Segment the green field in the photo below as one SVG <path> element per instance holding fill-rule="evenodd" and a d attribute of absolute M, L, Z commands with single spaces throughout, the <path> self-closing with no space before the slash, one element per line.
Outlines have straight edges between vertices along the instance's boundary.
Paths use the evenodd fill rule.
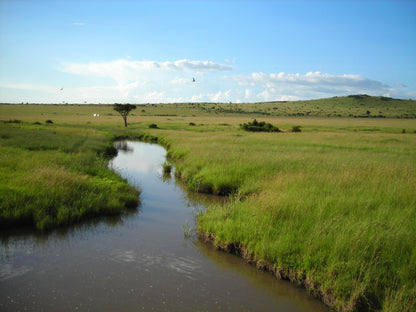
<path fill-rule="evenodd" d="M 3 229 L 23 225 L 34 226 L 38 229 L 45 230 L 58 226 L 71 224 L 93 216 L 120 214 L 125 207 L 137 207 L 139 193 L 113 172 L 107 168 L 109 157 L 113 155 L 112 142 L 101 133 L 93 129 L 56 126 L 49 124 L 43 125 L 14 122 L 12 123 L 0 123 L 0 165 L 1 169 L 0 180 L 0 227 Z"/>
<path fill-rule="evenodd" d="M 27 205 L 32 216 L 52 212 L 52 218 L 59 219 L 56 207 L 65 207 L 61 215 L 74 214 L 73 222 L 81 218 L 73 209 L 87 205 L 92 199 L 125 190 L 121 198 L 109 207 L 110 212 L 129 203 L 136 194 L 107 170 L 103 153 L 113 138 L 122 136 L 156 139 L 168 148 L 169 161 L 175 165 L 176 173 L 192 190 L 230 196 L 230 200 L 224 205 L 213 204 L 197 218 L 199 233 L 220 248 L 240 254 L 260 268 L 268 269 L 278 276 L 303 285 L 334 309 L 341 311 L 361 310 L 416 311 L 416 101 L 365 96 L 361 95 L 310 101 L 240 104 L 187 103 L 183 104 L 140 104 L 128 119 L 129 127 L 125 128 L 122 118 L 107 105 L 0 105 L 1 195 L 2 224 L 16 225 L 21 220 L 28 222 L 34 217 L 17 213 L 25 201 L 32 203 L 39 193 L 45 201 L 46 212 L 38 212 L 35 205 Z M 281 132 L 247 132 L 239 126 L 255 119 L 276 125 Z M 75 185 L 86 190 L 84 203 L 72 203 L 70 195 Z M 47 216 L 40 219 L 40 225 L 50 222 Z M 99 208 L 86 216 L 99 214 Z M 302 132 L 292 132 L 295 126 Z M 148 128 L 155 123 L 158 128 Z"/>

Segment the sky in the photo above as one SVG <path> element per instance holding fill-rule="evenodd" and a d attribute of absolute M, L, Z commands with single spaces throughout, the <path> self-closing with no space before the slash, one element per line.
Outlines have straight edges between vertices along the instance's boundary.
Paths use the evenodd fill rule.
<path fill-rule="evenodd" d="M 416 100 L 416 0 L 364 0 L 354 1 L 340 0 L 306 1 L 296 0 L 172 1 L 48 0 L 0 0 L 0 103 L 135 103 L 230 102 L 236 103 L 317 99 L 354 94 L 364 94 Z"/>

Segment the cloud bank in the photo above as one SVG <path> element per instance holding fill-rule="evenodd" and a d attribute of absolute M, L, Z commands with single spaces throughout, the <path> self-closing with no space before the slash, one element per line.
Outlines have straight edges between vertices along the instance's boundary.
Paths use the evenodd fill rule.
<path fill-rule="evenodd" d="M 60 90 L 62 86 L 47 86 L 24 84 L 0 84 L 2 95 L 2 101 L 9 102 L 34 102 L 57 103 L 65 102 L 74 103 L 113 103 L 117 102 L 144 103 L 204 102 L 247 102 L 313 99 L 354 94 L 362 94 L 388 96 L 400 98 L 416 98 L 416 93 L 403 84 L 398 82 L 393 86 L 355 74 L 334 75 L 317 71 L 303 74 L 297 73 L 271 73 L 255 72 L 245 75 L 239 74 L 236 66 L 207 61 L 181 59 L 176 61 L 135 61 L 128 58 L 105 62 L 67 63 L 56 69 L 63 75 L 83 77 L 78 84 L 73 86 L 64 86 L 64 91 Z M 22 94 L 32 94 L 33 98 L 22 99 Z M 74 79 L 68 76 L 65 79 Z"/>
<path fill-rule="evenodd" d="M 168 61 L 164 62 L 148 61 L 132 61 L 128 59 L 120 59 L 116 61 L 96 63 L 98 62 L 85 63 L 69 63 L 58 69 L 61 70 L 60 71 L 73 74 L 84 75 L 113 78 L 116 80 L 125 80 L 132 79 L 146 73 L 155 72 L 171 71 L 198 73 L 228 71 L 232 71 L 235 67 L 227 65 L 220 64 L 209 61 L 193 61 L 185 59 L 179 60 L 172 62 Z"/>
<path fill-rule="evenodd" d="M 352 75 L 348 74 L 342 75 L 334 75 L 318 72 L 309 72 L 303 75 L 298 73 L 294 74 L 288 74 L 283 72 L 267 74 L 261 72 L 252 74 L 248 76 L 233 76 L 232 79 L 236 81 L 238 85 L 246 88 L 246 96 L 251 98 L 254 92 L 257 99 L 266 101 L 277 100 L 292 100 L 318 98 L 339 95 L 345 95 L 361 93 L 365 93 L 371 95 L 384 95 L 391 91 L 391 87 L 386 84 L 358 75 Z"/>

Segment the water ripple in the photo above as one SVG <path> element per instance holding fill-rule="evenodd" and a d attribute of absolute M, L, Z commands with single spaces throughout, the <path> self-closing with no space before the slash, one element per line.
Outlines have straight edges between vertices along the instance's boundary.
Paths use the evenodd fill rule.
<path fill-rule="evenodd" d="M 157 255 L 139 254 L 133 250 L 114 250 L 111 255 L 111 260 L 120 263 L 128 263 L 135 264 L 139 267 L 146 268 L 156 266 L 168 269 L 184 275 L 190 279 L 196 279 L 193 273 L 202 267 L 199 261 L 191 257 L 179 257 L 173 254 Z"/>
<path fill-rule="evenodd" d="M 0 267 L 0 282 L 4 282 L 6 280 L 23 275 L 33 270 L 33 267 L 24 265 L 18 266 L 16 266 L 10 263 L 5 263 L 7 264 L 2 264 Z"/>

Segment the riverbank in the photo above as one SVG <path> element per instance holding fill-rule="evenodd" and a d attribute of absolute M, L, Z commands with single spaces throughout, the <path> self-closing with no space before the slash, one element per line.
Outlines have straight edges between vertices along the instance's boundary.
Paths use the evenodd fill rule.
<path fill-rule="evenodd" d="M 231 200 L 226 205 L 212 205 L 198 219 L 198 228 L 220 248 L 242 254 L 261 268 L 267 267 L 270 271 L 311 288 L 313 293 L 324 300 L 332 308 L 341 311 L 413 311 L 416 305 L 415 267 L 416 225 L 416 194 L 413 186 L 416 182 L 416 138 L 414 134 L 392 133 L 392 129 L 377 128 L 370 132 L 356 130 L 355 126 L 314 131 L 307 129 L 301 133 L 247 133 L 236 129 L 235 125 L 218 125 L 215 132 L 188 131 L 186 135 L 164 131 L 158 131 L 172 143 L 168 153 L 174 161 L 178 175 L 194 190 L 230 195 Z"/>
<path fill-rule="evenodd" d="M 189 192 L 171 176 L 162 175 L 162 164 L 165 160 L 166 150 L 159 145 L 133 141 L 124 141 L 118 143 L 119 153 L 110 162 L 110 167 L 133 185 L 141 185 L 141 204 L 138 208 L 120 216 L 94 219 L 80 224 L 43 233 L 21 229 L 13 231 L 8 235 L 2 235 L 0 247 L 0 311 L 28 310 L 33 311 L 58 310 L 65 311 L 103 311 L 131 311 L 140 310 L 147 311 L 237 311 L 241 310 L 254 311 L 329 312 L 328 308 L 308 295 L 304 290 L 276 279 L 271 275 L 255 269 L 236 257 L 216 250 L 192 237 L 184 238 L 183 225 L 192 220 L 194 213 L 207 202 L 217 199 L 211 196 Z"/>
<path fill-rule="evenodd" d="M 280 280 L 286 280 L 292 283 L 305 288 L 313 296 L 319 299 L 329 307 L 335 307 L 337 300 L 331 293 L 326 293 L 320 286 L 320 285 L 302 276 L 298 276 L 295 272 L 290 271 L 292 270 L 276 267 L 272 262 L 265 262 L 264 260 L 255 258 L 246 247 L 233 243 L 221 243 L 214 235 L 207 232 L 198 231 L 198 238 L 203 242 L 214 246 L 218 250 L 226 252 L 240 257 L 247 263 L 254 266 L 258 269 L 268 272 Z M 357 303 L 355 301 L 352 306 L 346 307 L 344 308 L 349 311 L 357 307 Z"/>
<path fill-rule="evenodd" d="M 136 208 L 139 201 L 139 192 L 108 168 L 108 160 L 118 152 L 112 147 L 112 141 L 94 129 L 77 128 L 65 126 L 56 126 L 52 123 L 40 124 L 33 124 L 23 123 L 18 121 L 0 124 L 0 162 L 1 166 L 0 183 L 0 228 L 5 229 L 20 226 L 32 226 L 39 230 L 45 230 L 78 222 L 84 219 L 98 216 L 120 214 L 125 208 Z"/>

